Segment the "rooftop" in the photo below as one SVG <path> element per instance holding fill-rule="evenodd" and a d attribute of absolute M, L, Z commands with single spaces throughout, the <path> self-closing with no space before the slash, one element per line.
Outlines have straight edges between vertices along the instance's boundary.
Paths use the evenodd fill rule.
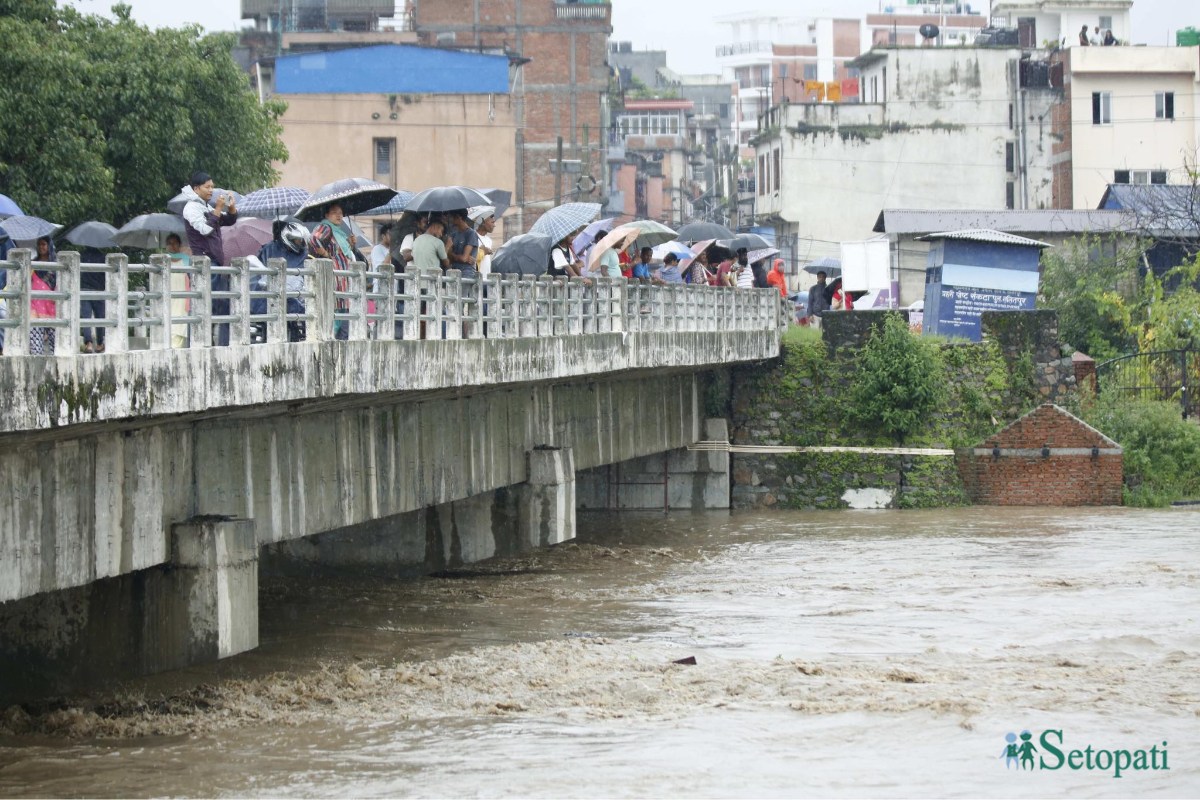
<path fill-rule="evenodd" d="M 404 45 L 380 45 L 376 46 L 280 57 L 276 61 L 275 91 L 280 94 L 509 94 L 509 59 L 504 56 Z"/>
<path fill-rule="evenodd" d="M 986 229 L 963 230 L 931 233 L 925 236 L 917 237 L 921 240 L 956 239 L 999 244 L 1037 247 L 1052 247 L 1049 243 L 1039 241 L 999 231 Z"/>
<path fill-rule="evenodd" d="M 1130 214 L 1117 210 L 1075 210 L 1059 209 L 1037 210 L 994 210 L 884 209 L 880 213 L 873 229 L 875 232 L 901 235 L 930 233 L 934 231 L 984 229 L 1010 233 L 1066 234 L 1101 233 L 1129 230 L 1134 225 Z"/>

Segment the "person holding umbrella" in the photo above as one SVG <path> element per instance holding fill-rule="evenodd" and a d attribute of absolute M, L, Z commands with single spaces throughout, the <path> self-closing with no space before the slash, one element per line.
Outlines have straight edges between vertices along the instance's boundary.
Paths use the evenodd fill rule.
<path fill-rule="evenodd" d="M 328 204 L 324 213 L 324 219 L 312 232 L 311 250 L 318 257 L 332 259 L 335 272 L 335 291 L 344 293 L 349 287 L 348 277 L 336 273 L 348 270 L 352 262 L 365 260 L 355 249 L 347 232 L 343 225 L 344 216 L 342 204 L 336 201 Z M 343 340 L 348 339 L 349 327 L 345 320 L 338 320 L 334 326 L 335 338 Z M 335 306 L 335 312 L 346 312 L 349 307 L 348 300 L 339 297 Z"/>
<path fill-rule="evenodd" d="M 193 256 L 205 256 L 209 258 L 213 266 L 226 266 L 225 262 L 220 227 L 234 225 L 237 220 L 236 197 L 219 195 L 210 209 L 209 202 L 214 193 L 214 184 L 207 172 L 197 171 L 192 175 L 188 186 L 184 187 L 180 192 L 188 198 L 183 210 L 183 216 L 190 250 Z M 227 322 L 215 325 L 217 346 L 228 346 L 230 338 L 230 327 Z M 213 316 L 229 315 L 231 302 L 226 299 L 213 299 L 211 305 Z M 228 291 L 230 286 L 229 275 L 214 275 L 211 280 L 212 291 Z"/>

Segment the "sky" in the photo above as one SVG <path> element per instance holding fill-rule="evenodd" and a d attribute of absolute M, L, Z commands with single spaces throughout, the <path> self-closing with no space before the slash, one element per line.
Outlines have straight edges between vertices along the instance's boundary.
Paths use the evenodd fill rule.
<path fill-rule="evenodd" d="M 762 11 L 802 17 L 831 16 L 860 16 L 898 0 L 759 0 L 745 5 L 727 0 L 613 0 L 613 39 L 633 42 L 636 49 L 665 49 L 668 53 L 668 67 L 680 73 L 714 73 L 714 50 L 721 42 L 721 28 L 713 23 L 713 17 L 744 11 Z M 240 0 L 202 0 L 198 3 L 179 0 L 125 0 L 132 6 L 134 18 L 150 26 L 175 26 L 194 21 L 211 30 L 233 30 L 241 27 Z M 1159 45 L 1173 44 L 1175 29 L 1200 24 L 1200 8 L 1190 15 L 1186 9 L 1195 5 L 1185 0 L 1135 0 L 1132 10 L 1133 39 L 1135 43 Z M 89 13 L 108 13 L 114 0 L 61 0 Z M 978 0 L 974 5 L 985 6 L 988 0 Z"/>

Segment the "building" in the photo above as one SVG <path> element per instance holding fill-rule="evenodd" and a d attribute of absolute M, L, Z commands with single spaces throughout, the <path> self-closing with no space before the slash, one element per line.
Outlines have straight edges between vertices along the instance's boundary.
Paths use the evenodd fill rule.
<path fill-rule="evenodd" d="M 312 188 L 350 176 L 373 178 L 388 185 L 416 190 L 438 185 L 513 186 L 516 178 L 516 103 L 509 89 L 509 62 L 507 57 L 401 45 L 379 46 L 281 57 L 276 60 L 275 96 L 289 104 L 281 120 L 290 158 L 280 165 L 280 185 Z"/>
<path fill-rule="evenodd" d="M 716 64 L 721 71 L 722 79 L 732 83 L 734 87 L 735 136 L 739 145 L 747 147 L 751 137 L 755 135 L 757 118 L 773 104 L 772 91 L 774 52 L 775 43 L 816 45 L 811 39 L 806 18 L 743 12 L 714 18 L 714 23 L 725 30 L 724 43 L 716 48 Z"/>
<path fill-rule="evenodd" d="M 862 53 L 862 20 L 822 18 L 811 22 L 808 27 L 809 44 L 774 44 L 772 56 L 772 102 L 777 105 L 786 102 L 816 102 L 827 100 L 853 101 L 858 95 L 858 70 L 849 63 Z"/>
<path fill-rule="evenodd" d="M 1020 47 L 1027 48 L 1073 47 L 1079 44 L 1079 32 L 1086 26 L 1090 39 L 1097 36 L 1096 27 L 1100 37 L 1109 29 L 1120 42 L 1128 43 L 1131 38 L 1130 10 L 1134 0 L 991 0 L 993 24 L 1017 29 Z"/>
<path fill-rule="evenodd" d="M 676 227 L 692 217 L 690 200 L 693 195 L 692 181 L 689 165 L 689 152 L 693 143 L 688 129 L 688 113 L 694 108 L 691 101 L 679 99 L 626 99 L 622 110 L 615 114 L 613 121 L 614 132 L 625 155 L 624 161 L 613 165 L 613 178 L 616 191 L 612 196 L 622 198 L 621 207 L 611 202 L 606 211 L 608 215 L 651 219 Z"/>
<path fill-rule="evenodd" d="M 865 27 L 866 39 L 864 50 L 879 46 L 911 46 L 926 45 L 947 46 L 971 44 L 988 23 L 982 9 L 963 2 L 939 2 L 927 0 L 908 0 L 904 3 L 896 2 L 877 13 L 867 15 Z M 932 38 L 924 35 L 931 30 L 926 26 L 934 26 L 937 32 Z"/>
<path fill-rule="evenodd" d="M 606 1 L 531 0 L 410 0 L 412 24 L 423 45 L 505 54 L 514 68 L 511 80 L 516 137 L 515 184 L 491 184 L 514 187 L 514 229 L 526 230 L 541 213 L 561 200 L 601 201 L 605 185 L 603 128 L 606 118 L 610 71 L 606 61 L 611 24 L 611 5 Z M 558 140 L 562 138 L 563 170 L 558 170 Z"/>
<path fill-rule="evenodd" d="M 1050 111 L 1056 96 L 1049 86 L 1027 86 L 1020 73 L 1021 50 L 1013 48 L 971 47 L 923 48 L 886 48 L 873 50 L 850 63 L 860 70 L 861 102 L 791 104 L 774 108 L 760 119 L 755 146 L 756 189 L 754 219 L 758 224 L 773 225 L 790 270 L 817 258 L 839 256 L 840 242 L 869 238 L 881 208 L 1037 208 L 1050 206 L 1052 181 Z"/>
<path fill-rule="evenodd" d="M 1065 208 L 1097 208 L 1109 184 L 1175 184 L 1189 182 L 1200 140 L 1196 116 L 1200 100 L 1200 47 L 1070 47 L 1051 55 L 1056 74 L 1062 73 L 1062 102 L 1052 117 L 1052 131 L 1056 140 L 1053 197 L 1053 206 Z"/>

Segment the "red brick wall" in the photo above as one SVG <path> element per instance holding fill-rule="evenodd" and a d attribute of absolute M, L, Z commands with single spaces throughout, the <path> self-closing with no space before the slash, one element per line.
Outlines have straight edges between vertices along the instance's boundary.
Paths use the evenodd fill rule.
<path fill-rule="evenodd" d="M 1123 477 L 1123 458 L 1116 444 L 1058 407 L 1046 403 L 976 447 L 958 452 L 957 465 L 968 494 L 974 503 L 984 505 L 1068 506 L 1120 505 L 1122 501 Z M 1081 453 L 1054 452 L 1067 449 L 1086 451 Z M 1050 456 L 1040 455 L 1043 447 L 1050 448 Z M 998 457 L 991 453 L 993 447 L 1002 450 Z M 1090 455 L 1093 447 L 1100 449 L 1100 455 Z"/>

